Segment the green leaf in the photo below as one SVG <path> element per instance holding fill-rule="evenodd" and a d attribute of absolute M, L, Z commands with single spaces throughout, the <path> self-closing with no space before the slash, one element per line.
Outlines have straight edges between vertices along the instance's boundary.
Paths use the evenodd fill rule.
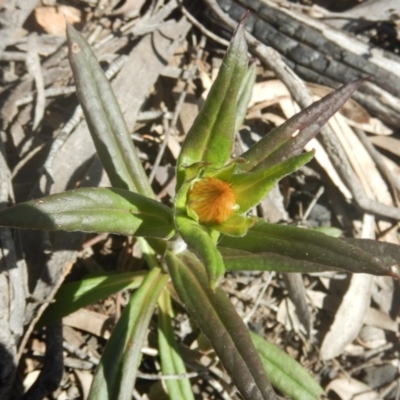
<path fill-rule="evenodd" d="M 133 295 L 124 310 L 108 341 L 95 374 L 89 395 L 89 400 L 127 400 L 131 400 L 141 354 L 141 350 L 148 331 L 148 326 L 153 313 L 157 301 L 168 280 L 168 276 L 162 273 L 159 268 L 153 268 L 147 275 L 139 289 Z"/>
<path fill-rule="evenodd" d="M 307 163 L 312 159 L 315 152 L 311 151 L 290 158 L 278 164 L 262 170 L 233 175 L 230 180 L 230 182 L 236 195 L 236 202 L 239 206 L 239 212 L 244 213 L 248 211 L 259 203 L 275 185 L 277 182 L 285 176 L 295 171 L 302 166 Z"/>
<path fill-rule="evenodd" d="M 379 261 L 383 263 L 384 266 L 389 268 L 396 265 L 400 264 L 400 246 L 392 243 L 381 242 L 374 240 L 366 239 L 344 238 L 340 238 L 345 242 L 351 245 L 359 248 L 363 251 L 370 255 L 371 257 L 379 259 Z M 392 276 L 397 279 L 399 278 L 398 274 L 397 274 L 392 271 Z"/>
<path fill-rule="evenodd" d="M 146 236 L 162 238 L 169 238 L 174 234 L 172 211 L 166 206 L 157 201 L 126 190 L 113 188 L 81 188 L 58 194 L 51 195 L 44 198 L 18 204 L 0 212 L 0 225 L 28 229 L 76 231 L 89 232 L 112 233 L 130 236 Z"/>
<path fill-rule="evenodd" d="M 134 272 L 120 273 L 103 273 L 100 275 L 84 277 L 81 281 L 63 284 L 55 296 L 55 301 L 49 305 L 39 320 L 37 328 L 47 325 L 60 319 L 79 309 L 87 306 L 122 290 L 137 288 L 143 280 L 147 272 L 139 271 Z"/>
<path fill-rule="evenodd" d="M 210 163 L 216 168 L 222 167 L 229 158 L 231 153 L 235 131 L 237 97 L 248 63 L 247 46 L 244 34 L 244 22 L 237 27 L 216 79 L 211 88 L 203 107 L 196 118 L 183 144 L 177 164 L 177 192 L 183 182 L 188 179 L 186 175 L 186 167 L 198 162 L 205 162 Z"/>
<path fill-rule="evenodd" d="M 264 372 L 260 358 L 251 340 L 248 330 L 229 299 L 221 288 L 217 288 L 214 292 L 210 289 L 205 269 L 193 255 L 187 252 L 177 256 L 167 250 L 166 260 L 173 284 L 182 302 L 212 345 L 216 353 L 245 400 L 256 400 L 277 399 Z"/>
<path fill-rule="evenodd" d="M 274 271 L 282 273 L 300 272 L 301 273 L 324 272 L 333 269 L 316 263 L 300 260 L 267 251 L 262 251 L 254 253 L 227 247 L 217 246 L 223 258 L 225 266 L 228 271 Z"/>
<path fill-rule="evenodd" d="M 216 245 L 212 237 L 212 232 L 184 214 L 179 212 L 175 217 L 176 227 L 183 240 L 184 240 L 192 251 L 201 259 L 205 266 L 209 280 L 209 285 L 213 290 L 218 285 L 225 272 L 225 266 L 221 255 L 217 249 Z"/>
<path fill-rule="evenodd" d="M 314 272 L 320 268 L 324 270 L 336 269 L 354 273 L 369 273 L 375 275 L 393 275 L 385 261 L 382 257 L 377 257 L 361 249 L 340 239 L 334 238 L 316 231 L 291 226 L 271 224 L 259 219 L 258 223 L 249 229 L 246 237 L 240 238 L 225 236 L 221 238 L 218 244 L 220 250 L 224 256 L 226 267 L 230 269 L 239 269 L 274 270 L 282 272 L 305 272 L 308 264 Z M 252 253 L 254 257 L 249 257 L 247 263 L 243 263 L 247 256 L 240 252 Z M 291 260 L 294 264 L 292 268 L 299 267 L 299 269 L 287 270 Z M 243 268 L 239 267 L 242 262 Z M 273 266 L 276 261 L 276 267 Z"/>
<path fill-rule="evenodd" d="M 299 154 L 310 140 L 318 134 L 321 128 L 329 119 L 333 115 L 340 109 L 347 100 L 364 82 L 367 78 L 353 81 L 344 85 L 295 115 L 280 126 L 276 128 L 254 145 L 247 151 L 241 155 L 249 163 L 238 165 L 239 169 L 244 172 L 254 170 L 258 170 L 267 168 L 279 163 L 291 156 Z"/>
<path fill-rule="evenodd" d="M 236 108 L 236 112 L 235 133 L 239 130 L 243 123 L 246 117 L 248 106 L 251 99 L 254 86 L 256 79 L 256 64 L 252 63 L 245 75 L 243 80 L 239 91 L 237 104 Z"/>
<path fill-rule="evenodd" d="M 339 238 L 342 236 L 343 232 L 341 229 L 335 227 L 329 226 L 321 226 L 313 228 L 317 231 L 325 234 L 329 236 Z"/>
<path fill-rule="evenodd" d="M 143 195 L 154 198 L 154 195 L 135 148 L 118 103 L 113 92 L 109 82 L 105 76 L 92 50 L 86 41 L 72 26 L 68 24 L 67 31 L 70 63 L 73 71 L 78 97 L 99 156 L 113 186 L 134 191 Z"/>
<path fill-rule="evenodd" d="M 158 340 L 162 371 L 164 375 L 175 375 L 186 374 L 186 369 L 183 361 L 179 353 L 172 326 L 173 312 L 170 295 L 165 289 L 161 295 L 158 302 L 159 307 L 158 322 Z M 177 399 L 194 400 L 194 396 L 192 391 L 190 382 L 188 378 L 182 378 L 178 379 L 169 379 L 165 381 L 168 391 L 168 393 L 171 399 Z"/>
<path fill-rule="evenodd" d="M 254 217 L 246 217 L 237 214 L 233 214 L 228 220 L 220 224 L 216 225 L 210 225 L 217 231 L 226 235 L 239 237 L 243 237 L 247 232 L 250 227 L 258 220 Z"/>
<path fill-rule="evenodd" d="M 323 389 L 307 371 L 307 370 L 283 351 L 276 346 L 266 341 L 259 336 L 251 332 L 251 337 L 255 346 L 261 357 L 264 368 L 274 387 L 278 388 L 280 391 L 294 400 L 319 400 L 324 393 Z"/>

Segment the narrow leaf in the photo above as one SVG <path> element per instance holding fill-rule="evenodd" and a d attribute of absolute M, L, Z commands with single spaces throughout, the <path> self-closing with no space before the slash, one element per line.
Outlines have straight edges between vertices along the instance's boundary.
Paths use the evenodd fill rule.
<path fill-rule="evenodd" d="M 100 363 L 96 372 L 89 395 L 89 400 L 107 400 L 111 399 L 122 400 L 127 400 L 132 398 L 132 394 L 135 384 L 142 346 L 147 334 L 149 323 L 159 296 L 168 280 L 168 276 L 162 273 L 160 269 L 154 267 L 147 275 L 139 289 L 133 295 L 130 301 L 124 310 L 108 341 L 101 358 Z"/>
<path fill-rule="evenodd" d="M 254 253 L 227 247 L 222 247 L 226 244 L 222 243 L 218 248 L 223 258 L 225 266 L 228 271 L 274 271 L 284 273 L 298 272 L 302 273 L 323 272 L 329 270 L 333 270 L 336 268 L 330 268 L 326 266 L 312 262 L 301 260 L 270 252 L 261 252 Z"/>
<path fill-rule="evenodd" d="M 181 300 L 189 312 L 211 343 L 221 361 L 244 398 L 248 400 L 254 400 L 277 399 L 263 370 L 263 366 L 251 340 L 248 330 L 229 299 L 221 288 L 217 288 L 214 292 L 210 289 L 204 267 L 189 253 L 181 253 L 179 257 L 170 252 L 166 252 L 166 259 L 170 274 L 175 288 Z"/>
<path fill-rule="evenodd" d="M 113 186 L 119 188 L 128 189 L 149 197 L 155 197 L 131 138 L 120 108 L 109 82 L 105 76 L 94 54 L 86 40 L 69 24 L 67 30 L 70 63 L 73 71 L 78 97 L 99 156 Z"/>
<path fill-rule="evenodd" d="M 120 291 L 139 287 L 147 272 L 139 271 L 134 272 L 120 273 L 104 273 L 100 275 L 86 277 L 77 282 L 63 284 L 55 296 L 55 301 L 48 306 L 38 322 L 38 327 L 41 327 L 60 319 L 79 309 L 87 306 Z"/>
<path fill-rule="evenodd" d="M 107 188 L 81 188 L 58 194 L 51 195 L 44 198 L 18 204 L 0 212 L 0 225 L 26 229 L 77 231 L 87 232 L 110 233 L 132 236 L 132 235 L 165 238 L 172 236 L 174 231 L 173 224 L 172 211 L 166 206 L 157 201 L 123 189 Z"/>
<path fill-rule="evenodd" d="M 400 265 L 400 246 L 392 243 L 381 242 L 374 240 L 366 239 L 344 238 L 340 238 L 347 243 L 360 248 L 363 251 L 367 253 L 372 257 L 376 257 L 387 267 L 391 267 L 396 265 Z"/>
<path fill-rule="evenodd" d="M 226 235 L 232 236 L 243 237 L 247 232 L 250 227 L 256 223 L 257 219 L 253 217 L 247 217 L 237 214 L 233 214 L 228 220 L 223 223 L 216 225 L 211 225 L 215 230 Z"/>
<path fill-rule="evenodd" d="M 177 164 L 177 192 L 183 182 L 187 179 L 184 168 L 198 162 L 212 163 L 214 168 L 222 167 L 229 158 L 231 153 L 235 130 L 236 110 L 237 98 L 243 77 L 246 71 L 248 62 L 246 41 L 244 35 L 244 23 L 241 22 L 235 32 L 216 79 L 211 88 L 203 107 L 196 118 L 183 144 Z"/>
<path fill-rule="evenodd" d="M 225 272 L 225 268 L 222 257 L 217 248 L 209 232 L 207 232 L 206 228 L 198 224 L 197 222 L 183 214 L 179 213 L 175 218 L 177 230 L 192 251 L 201 259 L 205 266 L 209 280 L 209 285 L 213 290 L 218 285 Z"/>
<path fill-rule="evenodd" d="M 318 134 L 321 128 L 329 119 L 334 114 L 338 111 L 352 94 L 362 85 L 367 78 L 363 78 L 348 83 L 339 88 L 295 115 L 280 126 L 276 128 L 254 145 L 247 151 L 241 155 L 248 163 L 239 165 L 240 171 L 246 171 L 263 169 L 279 163 L 291 156 L 299 154 L 310 140 Z"/>
<path fill-rule="evenodd" d="M 186 374 L 186 368 L 178 350 L 178 346 L 175 339 L 172 324 L 173 312 L 170 295 L 165 289 L 161 295 L 158 302 L 159 307 L 158 322 L 158 340 L 162 371 L 164 375 L 175 375 Z M 165 381 L 168 391 L 168 393 L 171 399 L 177 399 L 194 400 L 194 397 L 189 379 L 183 377 L 179 379 L 169 379 Z"/>
<path fill-rule="evenodd" d="M 246 117 L 248 106 L 251 99 L 254 86 L 256 79 L 256 64 L 252 63 L 246 73 L 244 77 L 239 91 L 237 103 L 236 107 L 236 111 L 235 132 L 239 130 L 243 123 Z"/>
<path fill-rule="evenodd" d="M 245 213 L 257 205 L 268 193 L 275 185 L 281 179 L 285 176 L 295 171 L 302 166 L 307 163 L 312 159 L 315 152 L 311 151 L 290 158 L 278 164 L 265 169 L 233 175 L 230 180 L 230 182 L 237 197 L 236 202 L 239 206 L 239 213 Z"/>
<path fill-rule="evenodd" d="M 270 379 L 273 386 L 277 388 L 283 393 L 294 400 L 319 400 L 324 393 L 324 391 L 311 375 L 295 360 L 276 346 L 266 341 L 259 336 L 251 332 L 251 337 L 256 348 L 260 355 L 264 368 Z"/>
<path fill-rule="evenodd" d="M 258 223 L 251 227 L 245 237 L 239 238 L 223 236 L 219 242 L 219 249 L 225 248 L 252 253 L 258 256 L 257 262 L 265 261 L 269 265 L 266 269 L 272 268 L 273 257 L 268 261 L 268 253 L 272 253 L 278 261 L 276 270 L 280 271 L 279 266 L 281 262 L 285 265 L 291 259 L 295 262 L 301 262 L 304 268 L 308 263 L 313 263 L 319 268 L 344 270 L 353 273 L 368 273 L 376 275 L 393 275 L 383 259 L 372 255 L 365 251 L 342 240 L 328 236 L 322 233 L 312 230 L 283 225 L 270 224 L 260 219 Z M 237 262 L 230 263 L 228 258 L 225 263 L 231 267 L 239 267 Z M 254 258 L 252 266 L 257 266 Z M 243 267 L 248 270 L 248 265 Z"/>

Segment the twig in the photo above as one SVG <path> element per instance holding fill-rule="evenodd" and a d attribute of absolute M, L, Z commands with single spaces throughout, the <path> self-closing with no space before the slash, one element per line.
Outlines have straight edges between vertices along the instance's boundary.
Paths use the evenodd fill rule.
<path fill-rule="evenodd" d="M 208 383 L 213 389 L 217 391 L 220 396 L 225 400 L 232 400 L 232 398 L 224 388 L 221 384 L 220 382 L 215 379 L 210 378 L 206 378 Z"/>
<path fill-rule="evenodd" d="M 140 378 L 150 380 L 171 380 L 186 379 L 193 378 L 197 377 L 201 375 L 201 373 L 195 372 L 184 373 L 178 374 L 163 375 L 153 374 L 138 372 L 137 375 Z"/>
<path fill-rule="evenodd" d="M 306 221 L 309 215 L 316 204 L 318 200 L 322 195 L 324 192 L 324 188 L 322 185 L 318 190 L 303 215 L 302 218 L 303 221 Z"/>
<path fill-rule="evenodd" d="M 398 205 L 400 205 L 399 197 L 400 191 L 400 181 L 398 178 L 394 177 L 387 167 L 382 157 L 382 156 L 368 139 L 367 135 L 362 130 L 357 128 L 352 128 L 366 149 L 373 160 L 376 164 L 378 169 L 383 176 L 387 181 L 393 193 L 394 198 L 395 198 Z"/>
<path fill-rule="evenodd" d="M 308 306 L 305 286 L 302 277 L 302 273 L 283 273 L 283 279 L 287 288 L 289 295 L 290 299 L 295 306 L 296 314 L 301 324 L 304 328 L 308 339 L 310 339 L 312 328 L 312 319 L 310 311 Z"/>
<path fill-rule="evenodd" d="M 39 56 L 37 51 L 36 38 L 36 34 L 31 34 L 28 39 L 28 50 L 26 60 L 26 66 L 29 74 L 34 78 L 36 90 L 36 103 L 34 115 L 34 119 L 32 129 L 36 130 L 44 115 L 45 106 L 45 102 L 44 81 L 41 69 L 41 65 Z"/>
<path fill-rule="evenodd" d="M 74 93 L 75 93 L 76 89 L 75 86 L 68 86 L 66 87 L 49 88 L 44 91 L 44 94 L 46 98 L 62 96 L 68 95 Z M 31 103 L 34 99 L 34 95 L 33 94 L 29 94 L 19 99 L 14 103 L 18 107 L 27 104 Z"/>
<path fill-rule="evenodd" d="M 163 117 L 164 120 L 172 120 L 174 114 L 173 113 L 168 111 L 164 111 L 160 109 L 161 110 L 155 110 L 141 111 L 138 116 L 137 118 L 137 122 L 147 122 L 155 120 L 159 118 Z"/>
<path fill-rule="evenodd" d="M 25 62 L 27 57 L 26 58 L 26 53 L 21 52 L 17 51 L 6 51 L 0 54 L 0 61 L 5 62 L 21 61 Z"/>
<path fill-rule="evenodd" d="M 129 22 L 123 26 L 122 26 L 120 30 L 122 34 L 126 35 L 128 34 L 136 36 L 141 36 L 154 31 L 158 29 L 161 22 L 165 20 L 167 16 L 175 10 L 177 6 L 177 0 L 172 0 L 159 10 L 155 15 L 149 16 L 151 9 L 147 14 L 141 18 L 139 23 L 135 20 Z M 100 41 L 93 46 L 94 50 L 99 48 L 111 40 L 115 37 L 114 33 L 108 35 Z"/>
<path fill-rule="evenodd" d="M 182 0 L 178 0 L 178 3 L 180 8 L 182 12 L 194 26 L 198 28 L 203 34 L 211 39 L 217 43 L 218 43 L 226 47 L 229 45 L 229 41 L 226 40 L 221 38 L 220 37 L 209 30 L 202 24 L 191 14 L 189 12 L 183 5 Z"/>
<path fill-rule="evenodd" d="M 267 277 L 263 286 L 252 308 L 248 314 L 243 318 L 244 323 L 246 324 L 251 320 L 252 316 L 256 313 L 257 309 L 260 304 L 265 293 L 272 279 L 275 275 L 275 273 L 273 272 L 267 274 Z"/>
<path fill-rule="evenodd" d="M 17 356 L 19 362 L 21 358 L 28 341 L 37 323 L 41 317 L 44 311 L 48 306 L 48 301 L 44 300 L 40 306 L 36 311 L 36 315 L 32 318 L 28 327 L 24 333 L 23 337 L 19 345 Z M 55 295 L 64 281 L 66 276 L 68 275 L 74 263 L 69 263 L 64 269 L 62 275 L 53 286 L 50 293 L 48 295 L 47 299 L 53 299 Z"/>
<path fill-rule="evenodd" d="M 86 361 L 96 366 L 98 365 L 100 361 L 99 358 L 93 356 L 87 353 L 81 349 L 77 347 L 72 345 L 64 340 L 63 343 L 63 348 L 69 352 L 70 353 L 76 356 L 80 359 L 84 361 Z"/>

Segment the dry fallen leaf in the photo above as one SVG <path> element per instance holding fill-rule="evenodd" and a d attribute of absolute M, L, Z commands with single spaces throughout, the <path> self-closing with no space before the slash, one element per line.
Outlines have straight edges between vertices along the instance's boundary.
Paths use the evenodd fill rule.
<path fill-rule="evenodd" d="M 251 100 L 248 107 L 252 107 L 255 104 L 280 98 L 289 98 L 291 97 L 289 92 L 285 85 L 279 80 L 270 80 L 261 82 L 255 84 L 254 87 Z M 369 126 L 371 118 L 368 112 L 358 103 L 354 99 L 349 99 L 342 108 L 341 111 L 347 118 L 357 124 L 362 124 L 366 126 Z M 334 90 L 325 86 L 315 84 L 307 83 L 307 87 L 311 90 L 314 100 L 318 100 L 325 96 Z M 384 128 L 379 126 L 382 130 Z M 367 129 L 368 132 L 371 131 Z"/>
<path fill-rule="evenodd" d="M 66 22 L 72 24 L 76 24 L 81 22 L 82 15 L 80 10 L 71 6 L 61 5 L 56 7 L 37 7 L 35 10 L 35 17 L 36 21 L 41 27 L 44 31 L 50 34 L 57 36 L 66 36 Z"/>
<path fill-rule="evenodd" d="M 90 371 L 75 369 L 74 372 L 81 387 L 83 392 L 83 399 L 87 399 L 89 394 L 91 385 L 93 380 L 93 373 Z"/>
<path fill-rule="evenodd" d="M 282 97 L 286 98 L 290 98 L 290 94 L 286 88 L 281 81 L 277 80 L 269 80 L 261 82 L 255 84 L 253 90 L 251 99 L 249 105 L 251 107 L 259 103 L 274 101 Z"/>
<path fill-rule="evenodd" d="M 320 353 L 322 360 L 328 360 L 337 356 L 343 352 L 346 346 L 356 338 L 364 322 L 366 312 L 369 307 L 371 294 L 372 279 L 370 275 L 362 274 L 354 274 L 351 278 L 351 282 L 339 308 L 336 313 L 334 321 L 331 326 L 329 331 L 326 335 L 321 346 Z"/>
<path fill-rule="evenodd" d="M 400 140 L 392 137 L 384 136 L 372 136 L 371 138 L 370 136 L 370 141 L 375 145 L 383 149 L 388 151 L 397 156 L 400 157 Z"/>
<path fill-rule="evenodd" d="M 325 390 L 329 394 L 330 391 L 334 392 L 341 400 L 376 400 L 380 399 L 379 394 L 373 390 L 363 383 L 354 379 L 350 378 L 339 378 L 334 380 L 329 383 Z"/>
<path fill-rule="evenodd" d="M 72 327 L 94 334 L 94 335 L 108 339 L 110 335 L 110 331 L 105 329 L 109 320 L 108 316 L 92 311 L 83 308 L 63 318 L 63 323 L 68 326 Z"/>
<path fill-rule="evenodd" d="M 315 150 L 315 158 L 318 163 L 326 172 L 332 181 L 334 185 L 338 188 L 346 199 L 351 200 L 353 197 L 348 187 L 344 184 L 342 180 L 338 174 L 329 157 L 325 150 L 315 137 L 314 139 L 306 144 L 305 149 L 308 151 Z"/>
<path fill-rule="evenodd" d="M 354 170 L 368 197 L 390 206 L 394 205 L 388 186 L 383 178 L 370 154 L 356 135 L 343 116 L 338 113 L 329 120 L 329 124 L 339 140 Z M 386 235 L 380 239 L 394 243 L 398 243 L 397 233 L 389 230 Z M 384 221 L 378 221 L 377 224 L 381 232 L 384 232 L 391 228 L 391 223 Z M 387 139 L 391 139 L 383 136 L 377 138 Z"/>
<path fill-rule="evenodd" d="M 389 135 L 393 134 L 393 129 L 392 129 L 388 127 L 380 120 L 376 118 L 371 117 L 367 123 L 359 123 L 351 119 L 347 119 L 348 124 L 353 127 L 357 128 L 369 133 L 377 135 Z"/>
<path fill-rule="evenodd" d="M 364 322 L 366 313 L 369 308 L 371 299 L 373 280 L 372 275 L 362 274 L 354 274 L 351 278 L 349 287 L 337 311 L 333 322 L 328 332 L 325 336 L 320 349 L 321 360 L 326 360 L 331 359 L 342 353 L 347 345 L 351 343 L 357 336 L 361 329 Z M 369 239 L 374 239 L 375 219 L 373 216 L 364 213 L 362 238 Z"/>
<path fill-rule="evenodd" d="M 387 344 L 387 340 L 386 339 L 384 330 L 380 328 L 374 326 L 366 325 L 361 329 L 358 340 L 364 348 L 371 349 L 378 349 Z"/>
<path fill-rule="evenodd" d="M 398 321 L 393 320 L 387 313 L 381 311 L 374 308 L 370 308 L 367 313 L 365 319 L 365 324 L 371 326 L 379 328 L 384 330 L 391 331 L 397 333 L 398 331 Z"/>
<path fill-rule="evenodd" d="M 24 380 L 23 382 L 24 390 L 27 391 L 34 383 L 37 380 L 40 373 L 41 372 L 40 369 L 36 369 L 36 370 L 30 372 L 26 375 Z"/>

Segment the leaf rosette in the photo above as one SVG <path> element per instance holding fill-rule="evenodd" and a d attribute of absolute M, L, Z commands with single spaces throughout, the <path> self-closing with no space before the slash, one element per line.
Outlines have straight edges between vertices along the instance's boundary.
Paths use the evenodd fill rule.
<path fill-rule="evenodd" d="M 247 46 L 244 34 L 244 27 L 241 23 L 234 34 L 221 68 L 202 109 L 197 117 L 184 142 L 177 166 L 177 195 L 175 201 L 175 225 L 182 238 L 204 263 L 212 288 L 215 288 L 225 271 L 223 260 L 216 246 L 217 241 L 220 233 L 231 236 L 242 237 L 257 220 L 246 214 L 261 201 L 278 181 L 312 159 L 313 152 L 299 154 L 281 160 L 274 165 L 252 171 L 240 166 L 250 162 L 244 158 L 231 159 L 231 152 L 236 128 L 238 124 L 237 112 L 240 107 L 241 94 L 248 92 L 246 85 L 251 87 L 255 76 L 253 67 L 248 72 Z"/>

